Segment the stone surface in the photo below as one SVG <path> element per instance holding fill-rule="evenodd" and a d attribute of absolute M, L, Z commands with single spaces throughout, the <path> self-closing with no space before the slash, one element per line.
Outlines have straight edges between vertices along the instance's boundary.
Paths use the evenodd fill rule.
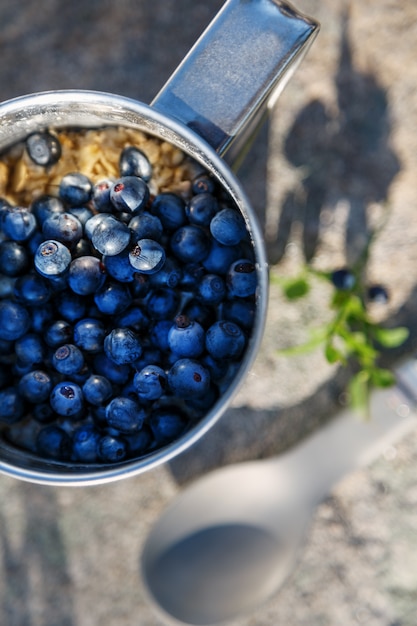
<path fill-rule="evenodd" d="M 264 225 L 272 271 L 286 277 L 298 273 L 305 257 L 324 270 L 353 262 L 364 245 L 364 233 L 385 214 L 387 221 L 373 248 L 367 268 L 369 279 L 387 284 L 391 300 L 380 316 L 389 324 L 404 323 L 410 327 L 410 339 L 404 348 L 385 356 L 388 363 L 415 349 L 417 309 L 416 268 L 417 257 L 416 180 L 417 139 L 416 52 L 417 6 L 412 2 L 385 0 L 358 1 L 297 0 L 297 7 L 322 22 L 319 36 L 241 168 L 240 177 Z M 288 359 L 277 355 L 277 350 L 307 338 L 309 331 L 329 318 L 327 285 L 318 283 L 301 303 L 287 304 L 278 288 L 272 287 L 265 339 L 254 369 L 232 406 L 208 435 L 180 458 L 148 474 L 113 485 L 80 489 L 60 489 L 24 484 L 0 475 L 0 623 L 6 626 L 133 626 L 162 626 L 169 622 L 153 608 L 140 579 L 140 549 L 154 521 L 186 482 L 211 468 L 241 460 L 265 457 L 282 452 L 330 419 L 339 407 L 349 373 L 327 364 L 320 350 Z M 263 626 L 289 623 L 293 626 L 356 626 L 413 626 L 416 591 L 416 437 L 415 433 L 391 449 L 370 468 L 349 476 L 318 509 L 297 568 L 281 592 L 252 615 L 242 617 L 233 626 Z M 222 3 L 158 0 L 76 1 L 43 0 L 42 7 L 28 0 L 3 0 L 0 7 L 0 100 L 36 91 L 66 88 L 99 89 L 150 102 Z"/>

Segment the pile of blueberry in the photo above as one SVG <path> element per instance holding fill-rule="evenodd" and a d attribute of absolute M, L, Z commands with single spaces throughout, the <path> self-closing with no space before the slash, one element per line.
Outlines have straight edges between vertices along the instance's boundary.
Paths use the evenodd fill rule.
<path fill-rule="evenodd" d="M 41 195 L 27 207 L 12 206 L 6 199 L 0 200 L 0 428 L 3 437 L 43 457 L 75 463 L 111 463 L 141 456 L 173 441 L 207 413 L 235 376 L 248 342 L 254 320 L 257 277 L 252 244 L 242 215 L 209 175 L 202 174 L 192 181 L 188 200 L 170 191 L 153 196 L 149 188 L 153 168 L 143 151 L 131 145 L 120 153 L 118 180 L 107 179 L 94 184 L 80 171 L 63 176 L 56 195 Z M 62 155 L 58 138 L 47 131 L 29 136 L 24 147 L 35 164 L 50 168 Z"/>

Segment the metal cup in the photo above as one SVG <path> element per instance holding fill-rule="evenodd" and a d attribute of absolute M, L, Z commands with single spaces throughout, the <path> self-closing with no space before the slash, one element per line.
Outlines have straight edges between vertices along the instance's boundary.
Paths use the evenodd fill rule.
<path fill-rule="evenodd" d="M 319 25 L 279 0 L 228 0 L 224 6 L 150 106 L 118 95 L 89 91 L 66 90 L 27 95 L 0 104 L 0 151 L 23 139 L 29 134 L 40 128 L 127 126 L 172 143 L 210 172 L 230 195 L 245 218 L 255 253 L 258 283 L 255 320 L 251 338 L 235 378 L 220 399 L 202 419 L 176 441 L 143 457 L 112 465 L 63 462 L 40 458 L 0 439 L 0 472 L 23 480 L 50 485 L 80 485 L 104 483 L 138 474 L 172 458 L 182 452 L 204 434 L 223 414 L 254 361 L 260 345 L 265 322 L 268 296 L 268 271 L 263 239 L 256 217 L 239 182 L 225 161 L 235 161 L 246 148 L 254 134 L 318 32 Z"/>

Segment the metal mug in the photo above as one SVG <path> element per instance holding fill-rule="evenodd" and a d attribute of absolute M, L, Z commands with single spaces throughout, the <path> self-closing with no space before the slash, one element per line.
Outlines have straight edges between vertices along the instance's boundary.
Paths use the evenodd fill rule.
<path fill-rule="evenodd" d="M 204 434 L 223 414 L 254 361 L 260 345 L 265 322 L 268 296 L 268 269 L 262 234 L 255 215 L 239 182 L 223 157 L 234 162 L 247 145 L 317 34 L 319 27 L 317 22 L 299 13 L 288 4 L 279 0 L 228 0 L 150 106 L 118 95 L 91 91 L 68 90 L 39 93 L 16 98 L 0 104 L 0 152 L 40 128 L 126 126 L 136 128 L 175 145 L 211 173 L 230 195 L 245 218 L 254 248 L 258 281 L 255 322 L 251 338 L 236 376 L 227 390 L 204 418 L 173 443 L 143 457 L 111 465 L 105 464 L 66 463 L 40 458 L 0 439 L 0 472 L 19 479 L 49 485 L 83 485 L 104 483 L 138 474 L 168 460 L 182 452 Z"/>

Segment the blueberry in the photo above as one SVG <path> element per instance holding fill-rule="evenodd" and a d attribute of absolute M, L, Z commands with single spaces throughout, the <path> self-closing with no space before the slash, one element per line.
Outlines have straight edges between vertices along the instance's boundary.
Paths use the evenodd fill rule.
<path fill-rule="evenodd" d="M 181 435 L 185 430 L 187 425 L 187 421 L 183 414 L 175 407 L 166 406 L 156 410 L 152 413 L 150 420 L 150 427 L 154 437 L 158 445 L 165 445 L 170 443 Z"/>
<path fill-rule="evenodd" d="M 145 424 L 140 431 L 129 435 L 125 435 L 124 438 L 126 442 L 128 450 L 130 455 L 134 456 L 138 456 L 146 453 L 151 447 L 153 443 L 153 437 L 152 432 L 149 427 Z"/>
<path fill-rule="evenodd" d="M 213 274 L 206 274 L 201 281 L 198 288 L 198 297 L 203 302 L 210 305 L 219 305 L 225 297 L 227 291 L 225 281 L 220 276 Z"/>
<path fill-rule="evenodd" d="M 23 417 L 25 410 L 24 400 L 16 387 L 8 387 L 0 391 L 0 423 L 3 422 L 7 424 L 13 424 L 19 421 Z"/>
<path fill-rule="evenodd" d="M 185 203 L 181 197 L 173 193 L 166 192 L 156 196 L 151 207 L 151 212 L 159 218 L 165 230 L 169 231 L 173 231 L 186 224 Z"/>
<path fill-rule="evenodd" d="M 255 294 L 257 286 L 257 277 L 255 264 L 246 259 L 240 259 L 232 264 L 227 274 L 226 280 L 229 293 L 231 296 L 245 298 Z"/>
<path fill-rule="evenodd" d="M 46 131 L 33 133 L 26 138 L 26 149 L 29 156 L 35 164 L 46 167 L 57 163 L 61 156 L 61 145 L 57 137 Z"/>
<path fill-rule="evenodd" d="M 177 311 L 179 303 L 179 297 L 177 291 L 167 288 L 159 288 L 151 292 L 147 301 L 147 310 L 151 318 L 155 320 L 160 320 L 173 317 Z"/>
<path fill-rule="evenodd" d="M 44 221 L 53 215 L 57 214 L 61 214 L 65 212 L 65 208 L 63 202 L 58 198 L 54 196 L 45 194 L 38 197 L 32 202 L 31 207 L 31 211 L 35 217 L 37 222 L 41 227 Z"/>
<path fill-rule="evenodd" d="M 94 295 L 94 300 L 100 312 L 109 315 L 115 315 L 123 312 L 132 302 L 132 296 L 128 288 L 125 284 L 118 283 L 114 281 L 109 281 Z"/>
<path fill-rule="evenodd" d="M 159 399 L 165 392 L 167 385 L 167 377 L 165 371 L 160 367 L 156 365 L 148 365 L 135 374 L 133 381 L 134 388 L 139 398 L 144 400 L 151 401 Z"/>
<path fill-rule="evenodd" d="M 111 213 L 113 209 L 110 198 L 110 190 L 114 182 L 114 180 L 108 178 L 100 181 L 94 185 L 93 190 L 92 200 L 94 205 L 98 211 Z"/>
<path fill-rule="evenodd" d="M 123 385 L 127 383 L 131 374 L 131 369 L 129 365 L 118 365 L 103 352 L 98 354 L 94 357 L 94 361 L 93 363 L 95 372 L 109 379 L 113 383 L 117 385 Z"/>
<path fill-rule="evenodd" d="M 93 256 L 85 256 L 74 259 L 69 265 L 68 283 L 69 287 L 77 294 L 84 296 L 93 294 L 102 287 L 106 279 L 106 273 L 104 264 L 97 258 Z"/>
<path fill-rule="evenodd" d="M 33 235 L 36 229 L 37 225 L 35 217 L 27 208 L 21 207 L 9 207 L 5 212 L 2 221 L 3 232 L 6 236 L 15 241 L 26 241 Z"/>
<path fill-rule="evenodd" d="M 94 216 L 94 215 L 93 211 L 89 208 L 85 206 L 81 206 L 83 207 L 69 207 L 68 211 L 69 213 L 77 218 L 83 226 L 84 226 L 86 222 Z"/>
<path fill-rule="evenodd" d="M 59 190 L 59 196 L 62 201 L 68 205 L 73 207 L 77 206 L 81 206 L 88 203 L 92 196 L 93 190 L 93 185 L 89 178 L 80 172 L 75 172 L 73 173 L 69 173 L 63 176 L 60 183 Z"/>
<path fill-rule="evenodd" d="M 210 240 L 208 234 L 203 228 L 191 224 L 179 228 L 173 235 L 170 242 L 172 253 L 184 263 L 198 263 L 204 260 L 208 254 L 210 247 Z"/>
<path fill-rule="evenodd" d="M 70 265 L 71 261 L 71 253 L 65 245 L 59 241 L 48 240 L 41 243 L 36 252 L 34 258 L 34 265 L 39 274 L 45 277 L 55 277 L 60 276 L 66 272 Z"/>
<path fill-rule="evenodd" d="M 382 285 L 376 285 L 372 285 L 368 287 L 367 292 L 367 297 L 370 303 L 374 303 L 383 304 L 387 304 L 389 298 L 389 294 L 386 288 Z"/>
<path fill-rule="evenodd" d="M 47 327 L 45 334 L 45 341 L 49 347 L 57 347 L 61 345 L 65 344 L 71 341 L 73 334 L 73 330 L 72 326 L 68 321 L 64 320 L 57 320 Z"/>
<path fill-rule="evenodd" d="M 216 308 L 203 302 L 195 298 L 188 301 L 183 310 L 183 313 L 188 316 L 192 320 L 198 322 L 204 329 L 208 328 L 216 319 Z"/>
<path fill-rule="evenodd" d="M 139 305 L 134 305 L 127 308 L 124 312 L 117 316 L 115 320 L 117 327 L 128 327 L 134 330 L 139 331 L 147 329 L 151 321 Z"/>
<path fill-rule="evenodd" d="M 133 233 L 136 240 L 148 238 L 160 242 L 162 238 L 164 230 L 161 221 L 157 216 L 145 211 L 144 211 L 134 216 L 129 222 L 128 226 Z"/>
<path fill-rule="evenodd" d="M 241 214 L 236 210 L 229 208 L 224 208 L 217 213 L 210 222 L 210 230 L 213 237 L 221 244 L 232 246 L 237 244 L 245 238 L 246 232 L 246 228 L 244 220 Z"/>
<path fill-rule="evenodd" d="M 100 352 L 103 350 L 105 334 L 106 334 L 105 328 L 102 322 L 94 318 L 84 318 L 79 320 L 78 320 L 74 327 L 74 344 L 80 348 L 81 350 L 90 354 L 95 354 Z"/>
<path fill-rule="evenodd" d="M 161 320 L 155 321 L 150 331 L 149 336 L 153 346 L 163 351 L 169 350 L 168 337 L 169 332 L 172 326 L 172 319 L 159 319 Z"/>
<path fill-rule="evenodd" d="M 208 391 L 210 384 L 210 378 L 209 371 L 199 362 L 194 359 L 183 358 L 177 360 L 168 372 L 168 385 L 172 392 L 176 395 L 184 398 L 203 395 Z"/>
<path fill-rule="evenodd" d="M 241 250 L 239 246 L 226 246 L 213 239 L 211 241 L 209 253 L 202 262 L 203 267 L 210 273 L 219 274 L 226 274 L 232 263 L 241 257 Z"/>
<path fill-rule="evenodd" d="M 62 427 L 51 425 L 46 426 L 39 431 L 36 442 L 36 449 L 39 454 L 48 458 L 54 459 L 62 461 L 66 461 L 70 459 L 72 445 L 71 438 Z"/>
<path fill-rule="evenodd" d="M 244 329 L 250 330 L 253 325 L 255 317 L 255 305 L 254 301 L 238 298 L 224 301 L 222 305 L 222 317 L 226 320 L 234 322 L 239 325 Z"/>
<path fill-rule="evenodd" d="M 78 372 L 84 367 L 84 357 L 80 349 L 76 346 L 72 344 L 65 344 L 58 347 L 52 357 L 52 364 L 59 373 L 69 376 Z"/>
<path fill-rule="evenodd" d="M 149 293 L 151 289 L 151 285 L 149 280 L 149 276 L 143 274 L 135 273 L 132 281 L 129 285 L 130 290 L 133 298 L 141 299 L 146 297 Z"/>
<path fill-rule="evenodd" d="M 142 352 L 142 345 L 137 335 L 130 328 L 115 328 L 106 337 L 104 343 L 104 350 L 107 356 L 117 364 L 120 365 L 132 363 L 140 357 Z"/>
<path fill-rule="evenodd" d="M 106 215 L 96 224 L 92 233 L 91 242 L 95 249 L 101 254 L 111 256 L 119 254 L 128 246 L 131 238 L 131 234 L 129 228 L 122 222 L 112 215 Z M 91 221 L 89 220 L 87 224 Z"/>
<path fill-rule="evenodd" d="M 77 428 L 72 435 L 72 459 L 75 461 L 92 463 L 98 461 L 98 444 L 101 438 L 100 433 L 93 424 L 85 424 Z"/>
<path fill-rule="evenodd" d="M 56 213 L 49 217 L 43 222 L 42 231 L 46 239 L 50 239 L 58 241 L 72 247 L 76 245 L 81 238 L 83 233 L 83 228 L 81 223 L 75 216 L 68 212 L 63 213 Z"/>
<path fill-rule="evenodd" d="M 18 387 L 19 392 L 25 399 L 34 404 L 43 403 L 48 400 L 52 389 L 52 381 L 50 375 L 46 372 L 42 370 L 34 370 L 27 373 L 20 379 Z"/>
<path fill-rule="evenodd" d="M 84 401 L 81 388 L 76 384 L 71 381 L 62 381 L 53 388 L 50 397 L 50 402 L 53 409 L 58 415 L 78 418 L 82 413 Z"/>
<path fill-rule="evenodd" d="M 57 416 L 54 412 L 48 400 L 45 402 L 37 403 L 32 407 L 31 412 L 33 419 L 42 424 L 47 424 L 52 422 L 56 420 Z"/>
<path fill-rule="evenodd" d="M 129 398 L 120 396 L 115 398 L 107 405 L 105 413 L 109 426 L 119 431 L 119 432 L 129 434 L 140 430 L 144 422 L 145 416 L 145 410 L 136 402 Z"/>
<path fill-rule="evenodd" d="M 23 336 L 29 329 L 31 322 L 29 314 L 26 308 L 19 303 L 8 300 L 2 300 L 0 303 L 0 339 L 13 341 Z"/>
<path fill-rule="evenodd" d="M 47 327 L 49 327 L 53 320 L 55 311 L 51 307 L 47 307 L 40 305 L 42 306 L 31 306 L 30 311 L 32 326 L 32 330 L 37 333 L 42 333 L 46 332 Z"/>
<path fill-rule="evenodd" d="M 107 272 L 111 277 L 120 282 L 124 282 L 128 283 L 133 282 L 136 270 L 132 265 L 129 258 L 130 252 L 128 248 L 116 255 L 110 256 L 103 256 L 102 259 Z"/>
<path fill-rule="evenodd" d="M 184 291 L 188 292 L 192 292 L 197 289 L 200 282 L 206 271 L 202 264 L 196 263 L 191 262 L 183 266 L 182 277 L 181 276 L 180 286 Z"/>
<path fill-rule="evenodd" d="M 85 299 L 79 295 L 69 291 L 67 291 L 60 294 L 55 300 L 55 305 L 60 317 L 65 320 L 70 322 L 74 322 L 86 316 L 87 307 Z"/>
<path fill-rule="evenodd" d="M 195 358 L 199 356 L 203 353 L 205 346 L 205 332 L 201 325 L 195 321 L 191 321 L 186 315 L 180 315 L 175 318 L 175 322 L 172 326 L 168 334 L 168 345 L 172 352 L 179 357 L 186 357 Z"/>
<path fill-rule="evenodd" d="M 114 182 L 110 191 L 110 196 L 111 202 L 117 211 L 125 212 L 133 215 L 139 212 L 145 208 L 149 199 L 149 188 L 144 180 L 136 176 L 123 176 Z"/>
<path fill-rule="evenodd" d="M 195 178 L 192 183 L 192 193 L 195 194 L 205 193 L 209 193 L 213 194 L 215 192 L 216 186 L 214 179 L 209 176 L 205 174 L 202 174 Z"/>
<path fill-rule="evenodd" d="M 214 323 L 206 332 L 206 349 L 211 356 L 216 359 L 231 359 L 240 357 L 245 346 L 246 341 L 244 333 L 238 325 L 233 322 L 221 320 Z"/>
<path fill-rule="evenodd" d="M 16 356 L 20 362 L 33 365 L 36 364 L 41 363 L 45 355 L 45 347 L 41 337 L 35 333 L 28 333 L 16 340 L 14 348 Z"/>
<path fill-rule="evenodd" d="M 97 447 L 98 455 L 101 461 L 108 463 L 115 463 L 124 460 L 127 454 L 127 444 L 121 437 L 117 437 L 110 435 L 105 435 L 99 439 Z"/>
<path fill-rule="evenodd" d="M 132 266 L 137 272 L 148 274 L 153 274 L 161 269 L 164 265 L 166 256 L 164 248 L 157 242 L 150 239 L 140 239 L 129 252 L 129 259 Z"/>
<path fill-rule="evenodd" d="M 168 256 L 166 258 L 162 268 L 157 272 L 149 275 L 149 283 L 154 288 L 164 287 L 175 288 L 179 285 L 183 277 L 183 273 L 182 268 L 177 260 Z"/>
<path fill-rule="evenodd" d="M 133 146 L 127 146 L 122 150 L 119 161 L 119 168 L 121 176 L 134 176 L 142 178 L 145 182 L 149 182 L 152 176 L 152 166 L 148 158 L 144 152 Z"/>
<path fill-rule="evenodd" d="M 95 374 L 91 374 L 84 383 L 82 389 L 85 400 L 90 404 L 99 406 L 104 404 L 108 400 L 110 399 L 113 393 L 113 389 L 111 383 L 106 377 Z"/>
<path fill-rule="evenodd" d="M 14 277 L 22 274 L 29 268 L 29 256 L 24 246 L 14 241 L 2 241 L 0 244 L 0 273 L 5 274 L 3 275 Z"/>
<path fill-rule="evenodd" d="M 349 291 L 353 289 L 356 283 L 356 279 L 353 273 L 350 269 L 346 268 L 342 268 L 335 271 L 331 274 L 331 280 L 334 286 L 338 289 L 344 291 Z"/>
<path fill-rule="evenodd" d="M 14 294 L 17 300 L 29 305 L 42 305 L 48 302 L 51 296 L 51 288 L 46 279 L 36 273 L 23 275 L 17 279 L 14 288 Z"/>
<path fill-rule="evenodd" d="M 84 233 L 86 238 L 90 240 L 92 239 L 93 233 L 95 229 L 101 222 L 106 220 L 109 216 L 114 217 L 108 212 L 104 212 L 102 213 L 98 213 L 94 215 L 90 218 L 87 221 L 84 225 Z"/>
<path fill-rule="evenodd" d="M 187 205 L 185 210 L 189 221 L 191 223 L 203 226 L 209 226 L 212 219 L 218 210 L 218 202 L 215 196 L 209 193 L 201 193 L 192 197 Z"/>

